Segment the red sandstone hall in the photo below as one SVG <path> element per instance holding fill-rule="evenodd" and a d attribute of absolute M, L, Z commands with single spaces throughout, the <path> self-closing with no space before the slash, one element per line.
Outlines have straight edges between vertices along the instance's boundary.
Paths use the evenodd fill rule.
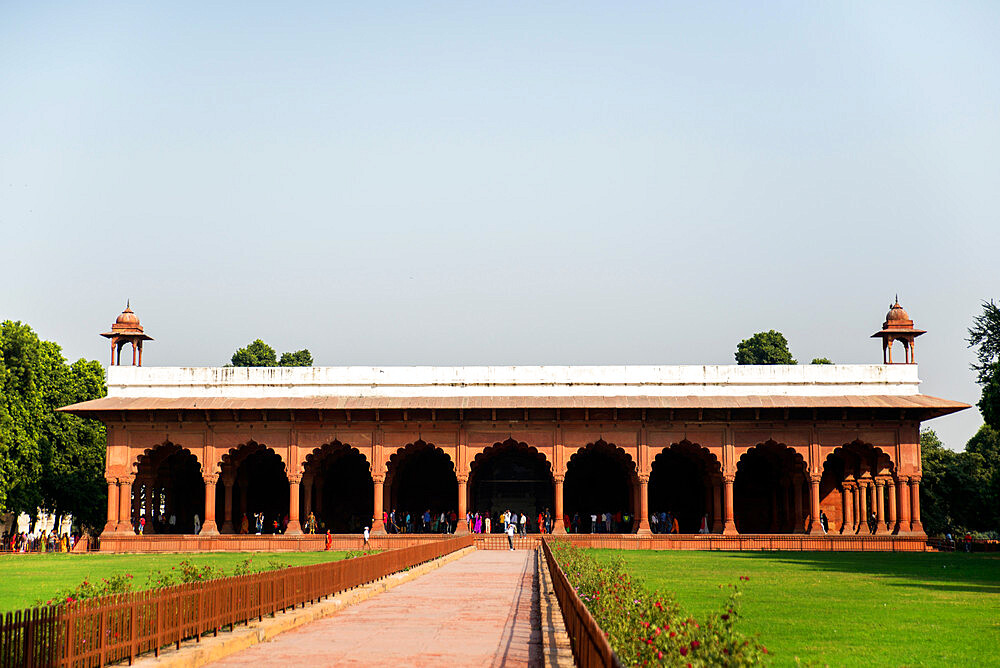
<path fill-rule="evenodd" d="M 322 550 L 329 529 L 337 548 L 360 546 L 362 527 L 370 526 L 374 545 L 391 547 L 438 539 L 422 521 L 426 510 L 435 518 L 457 514 L 457 533 L 468 532 L 468 514 L 496 517 L 506 509 L 528 515 L 528 532 L 538 532 L 538 515 L 550 511 L 554 534 L 596 531 L 590 517 L 611 514 L 612 532 L 572 539 L 621 547 L 848 549 L 925 549 L 919 499 L 921 471 L 920 422 L 967 408 L 966 404 L 920 394 L 914 344 L 919 331 L 897 301 L 874 337 L 883 339 L 882 365 L 648 366 L 195 368 L 142 367 L 142 343 L 151 339 L 128 306 L 107 334 L 112 348 L 107 397 L 61 409 L 107 425 L 108 514 L 100 549 L 117 551 L 240 550 Z M 649 516 L 668 512 L 677 519 L 679 535 L 652 534 Z M 122 347 L 132 344 L 133 366 L 120 366 Z M 892 361 L 893 343 L 902 343 L 904 363 Z M 323 535 L 305 534 L 311 516 Z M 502 532 L 481 540 L 506 545 Z M 257 516 L 263 517 L 262 535 L 256 535 Z M 392 512 L 394 520 L 388 528 L 382 518 Z"/>

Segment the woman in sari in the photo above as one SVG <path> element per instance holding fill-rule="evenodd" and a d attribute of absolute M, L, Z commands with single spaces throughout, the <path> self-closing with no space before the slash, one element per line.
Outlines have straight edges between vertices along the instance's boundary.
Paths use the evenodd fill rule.
<path fill-rule="evenodd" d="M 247 534 L 249 529 L 248 518 L 245 512 L 241 519 L 240 530 L 240 534 Z"/>
<path fill-rule="evenodd" d="M 474 533 L 482 533 L 482 519 L 480 515 L 476 512 L 475 519 L 475 524 Z"/>

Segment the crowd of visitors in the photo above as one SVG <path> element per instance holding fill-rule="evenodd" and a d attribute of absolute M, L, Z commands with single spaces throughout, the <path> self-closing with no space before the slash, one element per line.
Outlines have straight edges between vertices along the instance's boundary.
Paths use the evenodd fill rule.
<path fill-rule="evenodd" d="M 25 553 L 34 552 L 44 553 L 49 552 L 67 552 L 71 551 L 77 539 L 74 534 L 60 534 L 43 531 L 37 534 L 31 534 L 23 532 L 13 533 L 4 533 L 0 538 L 0 551 Z"/>

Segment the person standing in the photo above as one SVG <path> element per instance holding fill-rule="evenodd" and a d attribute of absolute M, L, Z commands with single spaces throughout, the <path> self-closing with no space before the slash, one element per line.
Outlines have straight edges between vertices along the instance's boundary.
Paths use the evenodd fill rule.
<path fill-rule="evenodd" d="M 368 549 L 369 545 L 369 540 L 370 534 L 368 526 L 365 526 L 363 532 L 364 544 L 364 548 Z"/>
<path fill-rule="evenodd" d="M 520 536 L 526 536 L 527 522 L 527 516 L 523 511 L 520 516 Z"/>
<path fill-rule="evenodd" d="M 509 547 L 510 551 L 514 551 L 512 539 L 515 531 L 514 523 L 508 523 L 506 531 L 508 542 Z"/>
<path fill-rule="evenodd" d="M 199 534 L 201 529 L 201 522 L 198 514 L 195 513 L 193 522 L 194 534 Z"/>
<path fill-rule="evenodd" d="M 328 530 L 326 535 L 326 539 L 325 550 L 329 551 L 331 549 L 332 543 L 332 535 L 330 531 L 331 530 Z"/>

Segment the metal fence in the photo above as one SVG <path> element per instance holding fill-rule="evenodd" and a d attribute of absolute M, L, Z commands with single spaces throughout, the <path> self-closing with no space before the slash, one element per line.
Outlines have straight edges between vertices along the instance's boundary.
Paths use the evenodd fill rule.
<path fill-rule="evenodd" d="M 472 536 L 463 536 L 351 559 L 177 586 L 163 589 L 112 596 L 49 607 L 8 613 L 0 622 L 0 668 L 43 666 L 94 667 L 129 660 L 149 651 L 158 655 L 161 648 L 210 634 L 303 605 L 367 583 L 473 545 Z"/>
<path fill-rule="evenodd" d="M 621 668 L 622 663 L 612 649 L 604 633 L 582 601 L 555 559 L 547 542 L 543 537 L 541 545 L 551 577 L 555 594 L 560 606 L 571 644 L 576 665 L 585 668 L 609 667 Z"/>

